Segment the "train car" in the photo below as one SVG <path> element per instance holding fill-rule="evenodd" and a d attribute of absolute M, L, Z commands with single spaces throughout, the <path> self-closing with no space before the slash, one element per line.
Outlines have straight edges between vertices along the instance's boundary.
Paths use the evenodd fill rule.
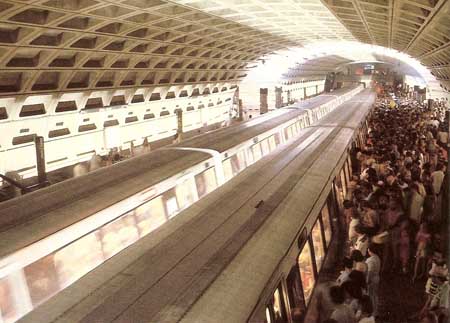
<path fill-rule="evenodd" d="M 146 236 L 187 208 L 274 150 L 292 142 L 310 123 L 307 112 L 300 109 L 290 110 L 275 111 L 276 116 L 265 115 L 245 123 L 187 140 L 180 144 L 156 151 L 49 187 L 3 203 L 0 213 L 1 234 L 0 247 L 0 285 L 7 295 L 1 302 L 9 302 L 11 309 L 3 320 L 14 320 L 41 304 L 120 251 Z M 305 100 L 305 107 L 312 110 L 326 103 L 331 112 L 332 103 L 338 98 L 328 96 L 316 101 L 318 105 L 314 108 Z M 348 98 L 360 91 L 360 87 L 340 92 Z"/>
<path fill-rule="evenodd" d="M 320 314 L 315 311 L 315 290 L 327 260 L 333 264 L 329 258 L 335 256 L 336 224 L 346 194 L 352 171 L 349 149 L 359 145 L 359 138 L 367 133 L 365 120 L 375 99 L 373 93 L 365 93 L 342 105 L 353 113 L 340 120 L 325 118 L 314 127 L 335 128 L 331 143 L 316 157 L 315 161 L 297 183 L 269 210 L 270 216 L 236 254 L 232 261 L 222 268 L 213 281 L 184 311 L 178 310 L 183 315 L 174 316 L 174 310 L 182 301 L 178 298 L 158 312 L 154 317 L 159 322 L 168 322 L 173 319 L 182 322 L 204 321 L 213 322 L 229 321 L 234 322 L 315 322 Z"/>
<path fill-rule="evenodd" d="M 118 255 L 89 273 L 23 318 L 24 322 L 73 321 L 114 321 L 121 322 L 140 321 L 171 322 L 180 320 L 218 322 L 229 321 L 274 322 L 281 316 L 288 322 L 308 322 L 305 313 L 314 297 L 314 288 L 334 238 L 333 220 L 341 204 L 351 172 L 348 150 L 360 133 L 365 134 L 364 121 L 371 104 L 360 102 L 373 98 L 366 93 L 324 117 L 323 123 L 302 129 L 294 140 L 276 148 L 275 154 L 269 154 L 258 163 L 246 168 L 242 176 L 234 177 L 229 184 L 223 186 L 183 212 L 184 216 L 174 218 L 165 226 L 144 237 Z M 91 259 L 102 255 L 88 246 L 103 237 L 98 235 L 84 241 L 85 245 L 60 250 L 57 259 L 24 272 L 39 278 L 39 272 L 51 272 L 58 283 L 60 272 L 83 270 L 83 266 L 64 266 L 64 259 Z M 116 238 L 107 241 L 120 241 L 121 224 L 111 228 Z M 38 283 L 30 289 L 36 294 L 43 280 L 36 279 Z M 74 256 L 79 249 L 91 250 L 88 256 L 79 251 L 80 258 Z M 56 307 L 60 312 L 50 311 Z"/>

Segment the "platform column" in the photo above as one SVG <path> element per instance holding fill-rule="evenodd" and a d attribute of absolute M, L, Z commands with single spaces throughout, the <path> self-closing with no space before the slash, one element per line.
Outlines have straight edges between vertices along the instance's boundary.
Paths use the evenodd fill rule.
<path fill-rule="evenodd" d="M 238 119 L 239 121 L 243 121 L 244 120 L 243 113 L 244 115 L 243 106 L 242 99 L 239 99 L 238 102 Z"/>
<path fill-rule="evenodd" d="M 268 105 L 267 101 L 268 93 L 268 89 L 266 88 L 260 88 L 260 114 L 264 114 L 268 112 Z"/>
<path fill-rule="evenodd" d="M 277 109 L 282 107 L 282 87 L 275 87 L 275 108 L 277 108 Z"/>
<path fill-rule="evenodd" d="M 177 132 L 175 136 L 175 142 L 180 142 L 182 138 L 183 128 L 183 124 L 182 111 L 181 109 L 177 109 L 176 111 L 177 119 Z"/>
<path fill-rule="evenodd" d="M 47 183 L 47 179 L 45 165 L 45 159 L 44 142 L 44 138 L 41 136 L 35 136 L 34 140 L 35 144 L 36 156 L 36 163 L 38 175 L 38 181 L 40 185 L 44 185 Z"/>

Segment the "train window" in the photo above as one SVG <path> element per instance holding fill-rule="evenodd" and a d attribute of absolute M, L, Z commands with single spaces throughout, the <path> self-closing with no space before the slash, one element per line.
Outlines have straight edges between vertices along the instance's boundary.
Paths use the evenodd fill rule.
<path fill-rule="evenodd" d="M 259 143 L 255 144 L 256 145 L 251 146 L 251 151 L 253 158 L 253 162 L 255 162 L 259 160 L 262 156 L 261 149 L 261 147 Z"/>
<path fill-rule="evenodd" d="M 60 290 L 56 269 L 54 265 L 54 253 L 40 259 L 24 268 L 24 271 L 33 307 L 37 306 L 55 294 Z"/>
<path fill-rule="evenodd" d="M 343 166 L 343 169 L 345 177 L 346 183 L 346 188 L 349 182 L 350 184 L 350 178 L 349 176 L 347 163 L 346 161 Z M 345 196 L 346 198 L 348 197 L 346 196 Z"/>
<path fill-rule="evenodd" d="M 21 136 L 13 137 L 12 142 L 13 145 L 17 145 L 26 143 L 33 142 L 36 135 L 37 134 L 29 134 Z"/>
<path fill-rule="evenodd" d="M 342 198 L 345 199 L 347 194 L 346 186 L 345 177 L 344 169 L 341 169 L 340 174 L 340 178 L 342 193 Z"/>
<path fill-rule="evenodd" d="M 200 104 L 198 107 L 198 109 L 202 109 L 205 108 L 204 104 Z"/>
<path fill-rule="evenodd" d="M 192 106 L 188 106 L 187 109 L 187 111 L 192 111 L 196 109 Z"/>
<path fill-rule="evenodd" d="M 277 132 L 275 135 L 275 142 L 277 146 L 281 143 L 280 136 L 279 132 L 278 134 Z"/>
<path fill-rule="evenodd" d="M 129 123 L 136 122 L 138 121 L 138 117 L 136 116 L 129 116 L 131 117 L 127 117 L 125 120 L 125 123 Z"/>
<path fill-rule="evenodd" d="M 271 322 L 277 323 L 288 322 L 287 317 L 283 299 L 282 294 L 282 292 L 281 283 L 274 292 L 274 293 L 272 297 L 268 306 L 270 318 L 272 319 Z"/>
<path fill-rule="evenodd" d="M 127 214 L 115 220 L 100 228 L 100 234 L 104 258 L 108 259 L 134 242 L 139 238 L 137 229 L 135 226 L 134 216 L 134 212 L 132 211 Z"/>
<path fill-rule="evenodd" d="M 100 264 L 103 260 L 102 246 L 97 232 L 93 232 L 72 243 L 55 253 L 54 258 L 54 262 L 58 277 L 59 284 L 61 289 L 66 287 Z"/>
<path fill-rule="evenodd" d="M 311 232 L 313 243 L 314 252 L 316 263 L 316 267 L 318 272 L 319 272 L 322 266 L 325 256 L 325 247 L 323 239 L 322 228 L 320 220 L 318 218 L 312 229 L 312 234 Z"/>
<path fill-rule="evenodd" d="M 194 180 L 193 178 L 189 178 L 184 181 L 178 184 L 177 185 L 175 189 L 176 191 L 176 196 L 178 201 L 180 205 L 180 209 L 184 209 L 192 204 L 196 201 L 196 198 L 194 190 L 196 190 Z"/>
<path fill-rule="evenodd" d="M 170 114 L 170 112 L 166 110 L 165 111 L 161 111 L 160 114 L 161 118 L 163 116 L 166 116 Z"/>
<path fill-rule="evenodd" d="M 260 146 L 261 144 L 262 155 L 265 156 L 270 153 L 270 149 L 268 139 L 264 139 L 266 140 L 261 141 Z"/>
<path fill-rule="evenodd" d="M 166 213 L 169 219 L 175 216 L 179 210 L 180 208 L 176 197 L 175 188 L 173 188 L 163 193 L 162 198 L 163 196 L 163 201 L 165 205 L 166 209 Z"/>
<path fill-rule="evenodd" d="M 207 194 L 213 190 L 217 187 L 217 185 L 215 173 L 215 167 L 212 167 L 195 176 L 196 188 L 197 186 L 198 197 L 200 198 Z"/>
<path fill-rule="evenodd" d="M 268 323 L 272 323 L 272 320 L 270 311 L 269 307 L 266 307 L 266 312 L 265 310 L 266 318 L 266 322 Z"/>
<path fill-rule="evenodd" d="M 222 100 L 220 98 L 217 102 L 217 106 L 218 105 L 222 104 Z"/>
<path fill-rule="evenodd" d="M 155 115 L 153 113 L 149 113 L 144 115 L 144 120 L 151 119 L 155 118 Z"/>
<path fill-rule="evenodd" d="M 294 323 L 302 323 L 304 320 L 306 312 L 306 305 L 305 305 L 303 292 L 300 279 L 298 267 L 294 266 L 287 277 L 286 281 L 287 287 L 287 292 L 291 311 L 291 316 Z"/>
<path fill-rule="evenodd" d="M 285 137 L 287 141 L 289 139 L 292 138 L 293 134 L 292 131 L 292 127 L 288 126 L 290 127 L 285 128 Z"/>
<path fill-rule="evenodd" d="M 8 115 L 5 107 L 0 107 L 0 120 L 3 120 L 8 118 Z"/>
<path fill-rule="evenodd" d="M 231 160 L 232 164 L 233 170 L 236 170 L 236 173 L 240 172 L 242 170 L 246 167 L 246 163 L 245 152 L 244 150 L 240 150 L 236 155 L 232 156 Z"/>
<path fill-rule="evenodd" d="M 227 181 L 231 179 L 234 176 L 231 162 L 231 158 L 228 158 L 222 162 L 224 171 L 225 180 Z"/>
<path fill-rule="evenodd" d="M 347 160 L 348 173 L 350 177 L 351 179 L 352 177 L 352 164 L 350 152 L 349 152 Z"/>
<path fill-rule="evenodd" d="M 338 209 L 342 209 L 343 207 L 343 200 L 342 195 L 340 192 L 339 186 L 340 184 L 338 176 L 337 176 L 333 182 L 332 186 L 335 199 L 336 200 L 338 205 L 337 204 Z"/>
<path fill-rule="evenodd" d="M 141 237 L 151 232 L 163 224 L 166 220 L 166 216 L 162 199 L 162 197 L 158 196 L 150 201 L 136 208 L 134 212 L 140 234 Z"/>
<path fill-rule="evenodd" d="M 176 197 L 171 197 L 166 200 L 166 208 L 169 219 L 175 216 L 179 209 Z"/>
<path fill-rule="evenodd" d="M 20 310 L 18 307 L 19 304 L 16 303 L 16 298 L 14 294 L 14 287 L 20 287 L 15 285 L 13 279 L 6 277 L 0 279 L 0 322 L 13 322 L 17 320 L 20 316 Z"/>
<path fill-rule="evenodd" d="M 51 138 L 58 137 L 71 134 L 70 133 L 70 131 L 68 128 L 65 128 L 61 129 L 53 130 L 49 131 L 48 137 Z"/>
<path fill-rule="evenodd" d="M 210 102 L 209 104 L 208 102 L 208 107 L 213 107 L 214 105 L 214 103 Z"/>
<path fill-rule="evenodd" d="M 331 223 L 330 219 L 330 215 L 327 203 L 325 203 L 322 209 L 321 213 L 322 221 L 324 232 L 325 242 L 327 247 L 328 247 L 331 241 L 332 231 Z"/>
<path fill-rule="evenodd" d="M 300 273 L 301 280 L 303 288 L 305 303 L 308 304 L 310 298 L 315 284 L 315 280 L 313 262 L 310 247 L 308 242 L 306 242 L 298 258 L 298 265 Z"/>
<path fill-rule="evenodd" d="M 97 129 L 96 125 L 93 123 L 90 124 L 82 125 L 79 126 L 78 131 L 79 132 L 83 132 Z"/>
<path fill-rule="evenodd" d="M 275 137 L 273 134 L 272 136 L 270 136 L 268 140 L 270 151 L 272 151 L 276 148 L 276 144 Z"/>

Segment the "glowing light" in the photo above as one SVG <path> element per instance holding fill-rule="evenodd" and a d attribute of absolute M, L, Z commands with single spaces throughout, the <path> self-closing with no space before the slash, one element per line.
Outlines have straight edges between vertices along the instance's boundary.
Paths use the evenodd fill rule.
<path fill-rule="evenodd" d="M 422 65 L 419 61 L 408 55 L 393 49 L 352 41 L 326 41 L 312 43 L 300 48 L 291 48 L 287 50 L 280 51 L 266 57 L 258 62 L 257 66 L 250 71 L 243 83 L 276 83 L 281 81 L 283 74 L 287 72 L 289 68 L 293 68 L 310 60 L 335 55 L 354 62 L 377 62 L 384 57 L 394 59 L 404 63 L 416 71 L 418 75 L 422 78 L 423 82 L 418 78 L 413 76 L 415 80 L 437 91 L 441 91 L 439 87 L 439 83 L 426 67 Z"/>

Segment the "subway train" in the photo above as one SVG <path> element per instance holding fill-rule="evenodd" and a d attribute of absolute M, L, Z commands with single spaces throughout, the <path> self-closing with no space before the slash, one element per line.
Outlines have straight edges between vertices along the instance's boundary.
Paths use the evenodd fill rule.
<path fill-rule="evenodd" d="M 315 132 L 314 122 L 324 119 L 343 102 L 350 100 L 361 91 L 363 87 L 359 86 L 315 97 L 291 107 L 280 109 L 247 122 L 201 135 L 171 146 L 74 178 L 2 203 L 0 214 L 0 287 L 0 305 L 3 322 L 13 322 L 34 309 L 44 308 L 47 300 L 58 293 L 60 295 L 75 282 L 127 247 L 137 244 L 151 232 L 158 232 L 179 217 L 174 217 L 181 212 L 195 209 L 197 204 L 209 199 L 210 193 L 232 179 L 239 178 L 238 174 L 251 167 L 264 157 L 276 156 L 270 153 L 293 145 L 303 133 Z M 317 136 L 322 136 L 331 130 L 321 130 L 304 141 L 310 145 Z M 39 321 L 32 311 L 32 322 Z"/>

